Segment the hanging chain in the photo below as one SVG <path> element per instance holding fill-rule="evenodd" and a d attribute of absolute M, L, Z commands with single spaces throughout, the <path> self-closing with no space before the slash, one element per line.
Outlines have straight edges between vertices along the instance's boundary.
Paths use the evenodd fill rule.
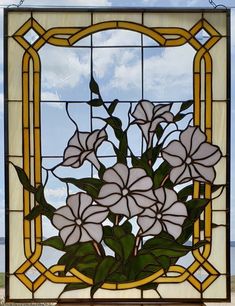
<path fill-rule="evenodd" d="M 213 5 L 211 6 L 215 9 L 221 7 L 225 8 L 226 9 L 228 8 L 226 6 L 222 4 L 218 4 L 218 5 L 212 0 L 208 0 L 210 5 Z"/>
<path fill-rule="evenodd" d="M 26 0 L 20 0 L 18 4 L 10 4 L 6 7 L 8 8 L 13 7 L 11 6 L 19 8 L 24 2 Z"/>

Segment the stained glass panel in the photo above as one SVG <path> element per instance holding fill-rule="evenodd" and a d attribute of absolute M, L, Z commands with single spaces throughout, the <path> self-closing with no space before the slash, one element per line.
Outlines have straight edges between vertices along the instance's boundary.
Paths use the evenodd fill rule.
<path fill-rule="evenodd" d="M 6 125 L 6 165 L 7 267 L 6 297 L 8 301 L 69 301 L 84 302 L 91 301 L 160 302 L 179 301 L 186 302 L 224 301 L 230 299 L 229 272 L 229 200 L 229 55 L 229 10 L 134 10 L 130 11 L 97 9 L 65 11 L 7 9 L 5 13 L 6 85 L 5 95 Z"/>

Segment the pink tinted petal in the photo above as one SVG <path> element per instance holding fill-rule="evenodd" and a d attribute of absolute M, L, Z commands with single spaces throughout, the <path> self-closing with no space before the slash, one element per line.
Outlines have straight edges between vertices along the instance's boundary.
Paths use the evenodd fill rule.
<path fill-rule="evenodd" d="M 171 215 L 185 216 L 186 218 L 187 214 L 187 210 L 186 207 L 183 203 L 179 202 L 174 203 L 170 208 L 167 209 L 164 205 L 164 209 L 163 207 L 162 211 L 164 215 L 166 214 Z"/>
<path fill-rule="evenodd" d="M 114 194 L 121 194 L 121 190 L 119 186 L 115 184 L 111 183 L 109 184 L 105 184 L 105 185 L 101 187 L 99 194 L 99 196 L 97 197 L 101 198 Z"/>
<path fill-rule="evenodd" d="M 72 195 L 67 198 L 67 204 L 71 209 L 75 218 L 78 218 L 79 214 L 80 200 L 80 194 L 78 193 L 73 195 Z"/>
<path fill-rule="evenodd" d="M 119 169 L 122 169 L 123 167 L 118 168 L 116 172 L 116 170 L 111 168 L 107 169 L 104 174 L 103 176 L 103 180 L 109 183 L 114 183 L 118 185 L 123 188 L 125 183 L 124 181 L 123 183 L 122 177 L 119 175 L 117 171 L 118 171 L 120 171 Z M 124 169 L 124 172 L 126 172 L 126 169 Z M 125 167 L 124 164 L 123 166 Z"/>
<path fill-rule="evenodd" d="M 94 205 L 87 208 L 85 212 L 84 210 L 83 216 L 83 220 L 87 223 L 91 222 L 96 223 L 101 223 L 106 219 L 108 214 L 108 210 L 106 208 Z"/>
<path fill-rule="evenodd" d="M 163 203 L 165 203 L 166 195 L 165 188 L 162 187 L 157 189 L 154 191 L 154 193 L 158 202 Z"/>
<path fill-rule="evenodd" d="M 159 116 L 166 112 L 170 112 L 169 111 L 171 107 L 171 105 L 169 105 L 159 104 L 155 106 L 154 109 L 154 117 Z"/>
<path fill-rule="evenodd" d="M 63 216 L 61 215 L 59 215 L 55 213 L 53 216 L 52 222 L 55 227 L 60 230 L 61 229 L 64 227 L 69 226 L 73 226 L 74 224 L 74 220 L 69 220 Z"/>
<path fill-rule="evenodd" d="M 177 184 L 180 183 L 189 181 L 191 178 L 190 172 L 189 171 L 189 167 L 184 164 L 183 165 L 172 169 L 170 173 L 170 178 L 172 182 Z"/>
<path fill-rule="evenodd" d="M 74 225 L 66 227 L 64 227 L 64 228 L 60 230 L 60 236 L 64 243 L 67 245 L 66 243 L 68 238 L 72 233 L 74 230 L 76 226 Z"/>
<path fill-rule="evenodd" d="M 138 175 L 139 171 L 130 171 L 131 173 L 130 178 L 128 184 L 128 188 L 129 186 L 130 191 L 138 190 L 139 191 L 149 190 L 153 185 L 152 179 L 150 177 L 146 176 L 146 174 L 145 171 L 143 172 L 145 175 L 139 178 L 138 179 Z M 130 170 L 139 170 L 141 169 L 136 169 L 134 168 Z M 136 176 L 134 175 L 136 172 Z M 135 181 L 132 183 L 130 182 Z"/>
<path fill-rule="evenodd" d="M 130 216 L 130 212 L 127 205 L 127 200 L 124 196 L 118 203 L 110 207 L 110 209 L 113 213 L 117 214 L 121 214 L 126 216 L 128 217 Z"/>
<path fill-rule="evenodd" d="M 175 167 L 181 165 L 186 158 L 186 151 L 182 144 L 178 141 L 174 140 L 175 141 L 170 142 L 166 148 L 162 150 L 162 155 L 165 160 L 170 164 Z"/>
<path fill-rule="evenodd" d="M 150 136 L 149 131 L 150 127 L 150 123 L 146 123 L 140 126 L 140 127 L 144 136 L 145 140 L 148 142 L 150 139 L 149 140 Z"/>
<path fill-rule="evenodd" d="M 91 196 L 88 196 L 90 195 L 84 193 L 80 193 L 79 196 L 79 204 L 80 202 L 79 209 L 79 217 L 82 217 L 83 216 L 83 212 L 92 204 L 93 200 L 92 200 Z"/>
<path fill-rule="evenodd" d="M 181 226 L 186 218 L 187 217 L 181 216 L 177 216 L 173 215 L 175 216 L 169 215 L 164 215 L 162 218 L 162 222 L 166 222 L 167 221 L 175 223 Z"/>
<path fill-rule="evenodd" d="M 69 141 L 68 144 L 70 146 L 75 146 L 81 149 L 81 147 L 78 140 L 78 133 L 77 130 Z"/>
<path fill-rule="evenodd" d="M 163 221 L 165 222 L 163 223 L 166 228 L 166 231 L 176 239 L 179 237 L 182 231 L 182 227 L 178 225 L 173 224 L 167 221 Z"/>
<path fill-rule="evenodd" d="M 127 203 L 130 213 L 131 217 L 135 216 L 142 212 L 143 210 L 144 209 L 139 207 L 131 196 L 127 196 Z"/>
<path fill-rule="evenodd" d="M 69 157 L 65 159 L 62 164 L 64 166 L 80 167 L 81 165 L 81 163 L 78 157 Z"/>
<path fill-rule="evenodd" d="M 132 198 L 134 198 L 134 199 L 138 205 L 139 206 L 143 208 L 151 207 L 155 202 L 155 200 L 150 199 L 143 194 L 145 193 L 141 194 L 140 192 L 136 193 L 132 193 Z"/>
<path fill-rule="evenodd" d="M 182 143 L 186 148 L 187 152 L 191 155 L 194 154 L 194 153 L 200 145 L 202 143 L 206 141 L 206 137 L 204 133 L 202 133 L 198 127 L 189 127 L 180 135 L 180 139 Z"/>
<path fill-rule="evenodd" d="M 88 148 L 86 143 L 87 139 L 88 138 L 90 133 L 86 132 L 78 132 L 78 137 L 79 143 L 80 143 L 82 148 L 85 150 L 89 149 Z"/>
<path fill-rule="evenodd" d="M 169 112 L 165 112 L 167 113 L 164 113 L 161 117 L 165 119 L 165 121 L 169 122 L 173 122 L 174 117 L 172 113 Z"/>
<path fill-rule="evenodd" d="M 85 242 L 92 241 L 92 239 L 85 229 L 82 227 L 80 228 L 81 232 L 81 235 L 80 242 Z"/>
<path fill-rule="evenodd" d="M 162 224 L 158 221 L 160 220 L 156 220 L 152 227 L 148 230 L 142 234 L 143 236 L 154 235 L 158 235 L 162 230 Z"/>
<path fill-rule="evenodd" d="M 206 166 L 212 166 L 216 164 L 218 162 L 222 155 L 220 149 L 216 146 L 214 146 L 208 143 L 203 143 L 199 148 L 192 156 L 193 160 L 196 161 L 196 162 Z"/>
<path fill-rule="evenodd" d="M 71 209 L 69 208 L 71 207 L 65 206 L 62 207 L 55 211 L 55 215 L 56 214 L 66 217 L 67 219 L 74 220 L 75 218 L 75 216 L 73 214 Z"/>
<path fill-rule="evenodd" d="M 87 160 L 89 160 L 99 171 L 100 167 L 100 164 L 94 152 L 90 152 L 87 156 Z"/>
<path fill-rule="evenodd" d="M 98 138 L 96 142 L 95 143 L 95 151 L 103 141 L 107 139 L 107 135 L 105 131 L 106 130 L 101 130 L 100 132 L 99 130 Z"/>
<path fill-rule="evenodd" d="M 163 189 L 165 189 L 166 199 L 165 197 L 165 202 L 163 202 L 164 206 L 164 208 L 162 209 L 167 210 L 172 204 L 173 203 L 177 201 L 177 196 L 176 192 L 170 189 L 166 188 Z"/>
<path fill-rule="evenodd" d="M 137 221 L 138 223 L 138 224 L 142 230 L 144 232 L 145 232 L 150 229 L 153 225 L 155 221 L 155 219 L 154 218 L 150 218 L 146 216 L 140 216 Z"/>
<path fill-rule="evenodd" d="M 88 149 L 89 150 L 94 149 L 95 143 L 98 140 L 99 130 L 96 130 L 92 132 L 88 137 L 86 141 L 86 146 Z"/>
<path fill-rule="evenodd" d="M 213 182 L 215 178 L 215 173 L 216 175 L 214 168 L 212 167 L 208 167 L 195 163 L 193 165 L 198 173 L 202 176 L 201 177 L 200 181 L 207 181 L 212 183 Z"/>
<path fill-rule="evenodd" d="M 96 202 L 100 204 L 101 205 L 107 206 L 111 206 L 117 203 L 119 203 L 119 202 L 122 198 L 123 197 L 119 194 L 111 194 L 111 195 L 104 198 L 100 198 L 96 199 Z"/>
<path fill-rule="evenodd" d="M 123 164 L 117 163 L 119 164 L 117 164 L 113 167 L 114 171 L 116 171 L 117 174 L 121 177 L 122 181 L 122 183 L 123 181 L 125 186 L 127 183 L 129 172 L 129 170 L 127 166 Z"/>
<path fill-rule="evenodd" d="M 80 240 L 81 234 L 80 228 L 77 226 L 76 226 L 69 236 L 68 236 L 65 244 L 68 245 L 72 245 L 76 243 Z"/>
<path fill-rule="evenodd" d="M 83 225 L 83 228 L 87 231 L 91 238 L 97 242 L 98 243 L 100 243 L 102 239 L 103 234 L 102 227 L 101 225 L 97 224 L 89 223 L 87 223 Z"/>

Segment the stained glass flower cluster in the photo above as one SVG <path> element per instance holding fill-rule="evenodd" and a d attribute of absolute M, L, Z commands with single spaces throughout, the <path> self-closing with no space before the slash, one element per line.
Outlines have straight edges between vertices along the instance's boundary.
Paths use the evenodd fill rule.
<path fill-rule="evenodd" d="M 56 208 L 47 202 L 44 196 L 45 185 L 30 189 L 38 200 L 38 204 L 26 218 L 30 220 L 41 214 L 47 216 L 58 232 L 58 236 L 50 238 L 42 243 L 59 249 L 64 252 L 58 263 L 64 266 L 65 275 L 73 267 L 93 279 L 92 294 L 105 282 L 135 281 L 149 276 L 153 273 L 162 269 L 166 271 L 182 256 L 194 249 L 203 246 L 207 241 L 202 241 L 195 245 L 190 245 L 189 240 L 192 235 L 194 224 L 210 200 L 203 197 L 204 188 L 200 188 L 200 194 L 198 198 L 193 197 L 194 182 L 211 185 L 212 191 L 218 188 L 214 183 L 216 175 L 214 166 L 219 162 L 221 155 L 220 148 L 208 142 L 205 134 L 200 128 L 191 124 L 191 118 L 187 122 L 187 116 L 193 106 L 193 101 L 182 102 L 181 106 L 177 111 L 173 110 L 173 104 L 157 104 L 143 99 L 131 106 L 127 114 L 128 123 L 125 129 L 121 118 L 114 114 L 118 103 L 117 99 L 110 103 L 103 102 L 98 85 L 93 78 L 90 84 L 91 92 L 99 97 L 87 102 L 91 108 L 100 108 L 106 112 L 106 117 L 99 118 L 103 123 L 102 128 L 91 131 L 83 131 L 77 126 L 64 151 L 62 162 L 47 171 L 67 186 L 68 194 L 66 202 L 62 207 Z M 55 169 L 62 167 L 80 169 L 86 162 L 98 171 L 96 176 L 80 178 L 70 177 L 61 177 L 55 174 Z M 108 144 L 112 146 L 115 158 L 113 165 L 105 166 L 97 151 Z M 136 143 L 143 141 L 143 149 L 140 155 L 134 154 L 130 142 L 130 137 L 137 137 L 128 132 L 133 126 L 141 132 L 141 139 L 136 139 Z M 16 168 L 23 185 L 28 188 L 29 184 L 22 169 Z M 77 190 L 71 193 L 68 185 L 73 185 Z M 180 124 L 183 121 L 186 128 L 180 130 Z M 67 108 L 68 118 L 72 120 Z M 147 285 L 144 289 L 150 289 Z"/>

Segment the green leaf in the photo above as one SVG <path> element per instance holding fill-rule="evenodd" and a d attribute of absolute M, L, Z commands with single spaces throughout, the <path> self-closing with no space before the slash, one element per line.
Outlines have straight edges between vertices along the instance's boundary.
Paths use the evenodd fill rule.
<path fill-rule="evenodd" d="M 25 216 L 25 219 L 29 221 L 30 221 L 37 217 L 41 214 L 42 214 L 42 210 L 43 210 L 42 206 L 38 205 L 34 207 L 33 208 L 27 216 Z"/>
<path fill-rule="evenodd" d="M 37 190 L 35 194 L 35 198 L 41 208 L 41 214 L 42 214 L 48 217 L 48 219 L 52 220 L 54 213 L 56 209 L 45 200 L 44 193 L 44 187 L 45 186 L 41 185 L 37 188 Z"/>
<path fill-rule="evenodd" d="M 120 100 L 116 99 L 109 105 L 108 110 L 109 115 L 112 115 L 119 101 Z"/>
<path fill-rule="evenodd" d="M 121 273 L 116 272 L 114 273 L 113 273 L 107 277 L 107 281 L 112 282 L 124 282 L 128 280 L 127 276 Z"/>
<path fill-rule="evenodd" d="M 28 177 L 22 168 L 19 167 L 13 164 L 12 164 L 14 167 L 17 173 L 19 179 L 21 183 L 24 187 L 24 188 L 30 192 L 34 193 L 36 192 L 36 188 L 33 186 L 32 186 Z"/>
<path fill-rule="evenodd" d="M 62 240 L 59 236 L 55 236 L 51 237 L 41 242 L 42 245 L 47 246 L 63 251 L 64 249 L 64 244 Z"/>
<path fill-rule="evenodd" d="M 122 136 L 119 143 L 119 148 L 117 154 L 117 162 L 125 164 L 128 162 L 126 161 L 128 148 L 127 136 L 126 132 L 123 132 Z"/>
<path fill-rule="evenodd" d="M 209 202 L 211 200 L 207 199 L 193 199 L 191 200 L 186 202 L 186 207 L 188 211 L 188 219 L 193 222 L 197 220 L 199 217 L 201 213 Z"/>
<path fill-rule="evenodd" d="M 169 164 L 165 161 L 163 162 L 162 162 L 160 166 L 158 168 L 154 173 L 154 188 L 158 188 L 162 186 L 161 185 L 166 176 L 169 174 L 171 168 Z"/>
<path fill-rule="evenodd" d="M 96 94 L 99 95 L 100 95 L 99 87 L 97 83 L 92 76 L 91 79 L 89 86 L 91 91 Z"/>
<path fill-rule="evenodd" d="M 149 161 L 151 161 L 152 166 L 155 162 L 162 148 L 162 145 L 158 145 L 158 146 L 151 148 L 148 149 L 142 154 L 141 159 L 145 163 L 148 165 L 149 165 Z"/>
<path fill-rule="evenodd" d="M 107 246 L 112 250 L 116 253 L 115 254 L 119 256 L 121 260 L 123 257 L 123 251 L 122 246 L 119 241 L 118 241 L 114 238 L 110 238 L 110 237 L 108 238 L 104 238 L 104 241 Z"/>
<path fill-rule="evenodd" d="M 135 245 L 135 236 L 133 234 L 129 234 L 124 236 L 120 239 L 121 246 L 122 244 L 123 256 L 125 262 L 129 257 L 133 253 Z"/>
<path fill-rule="evenodd" d="M 144 169 L 149 176 L 152 176 L 152 169 L 150 165 L 149 166 L 148 162 L 143 160 L 136 157 L 132 154 L 131 155 L 131 159 L 133 168 L 134 167 L 136 167 Z"/>
<path fill-rule="evenodd" d="M 123 226 L 114 226 L 113 229 L 114 236 L 118 239 L 124 236 L 125 236 L 126 232 L 125 234 L 125 230 L 121 227 Z"/>
<path fill-rule="evenodd" d="M 159 265 L 156 259 L 152 254 L 148 253 L 149 254 L 139 254 L 130 258 L 127 265 L 126 264 L 127 271 L 127 275 L 129 275 L 130 280 L 136 279 L 136 276 L 147 269 L 148 266 L 156 266 L 156 270 Z"/>
<path fill-rule="evenodd" d="M 115 272 L 115 270 L 113 269 L 117 268 L 116 262 L 115 258 L 114 258 L 110 256 L 105 256 L 107 257 L 104 257 L 97 267 L 95 273 L 94 280 L 94 284 L 92 287 L 91 292 L 91 296 L 93 297 L 96 291 L 100 288 L 107 278 L 111 273 Z"/>
<path fill-rule="evenodd" d="M 104 173 L 106 169 L 104 165 L 101 163 L 100 164 L 100 169 L 98 170 L 98 174 L 101 180 L 103 177 Z"/>
<path fill-rule="evenodd" d="M 164 130 L 159 123 L 156 130 L 156 135 L 158 140 L 162 137 Z"/>
<path fill-rule="evenodd" d="M 99 192 L 103 184 L 101 180 L 100 179 L 92 178 L 88 178 L 78 179 L 72 178 L 68 177 L 70 178 L 58 178 L 63 182 L 72 184 L 81 189 L 85 191 L 91 196 L 95 198 L 98 197 Z"/>
<path fill-rule="evenodd" d="M 132 233 L 132 225 L 127 219 L 121 226 L 125 232 L 125 233 L 130 234 Z"/>
<path fill-rule="evenodd" d="M 181 120 L 186 116 L 189 114 L 185 113 L 187 114 L 178 113 L 175 117 L 174 115 L 174 122 L 176 122 Z"/>
<path fill-rule="evenodd" d="M 183 102 L 181 105 L 180 112 L 185 110 L 189 108 L 193 105 L 193 100 L 188 100 L 190 101 Z"/>
<path fill-rule="evenodd" d="M 167 272 L 171 264 L 171 258 L 167 256 L 163 255 L 161 257 L 160 255 L 157 259 L 159 263 L 164 270 L 166 272 Z"/>
<path fill-rule="evenodd" d="M 98 99 L 93 99 L 90 101 L 86 103 L 93 107 L 98 107 L 103 105 L 103 103 L 102 99 L 96 98 Z"/>
<path fill-rule="evenodd" d="M 188 185 L 178 192 L 178 199 L 184 202 L 187 200 L 188 196 L 192 196 L 193 195 L 193 191 L 194 187 L 193 185 Z M 216 191 L 220 188 L 224 186 L 222 185 L 212 185 L 212 193 Z M 206 185 L 202 184 L 200 186 L 200 195 L 203 195 L 205 192 L 205 186 Z"/>

